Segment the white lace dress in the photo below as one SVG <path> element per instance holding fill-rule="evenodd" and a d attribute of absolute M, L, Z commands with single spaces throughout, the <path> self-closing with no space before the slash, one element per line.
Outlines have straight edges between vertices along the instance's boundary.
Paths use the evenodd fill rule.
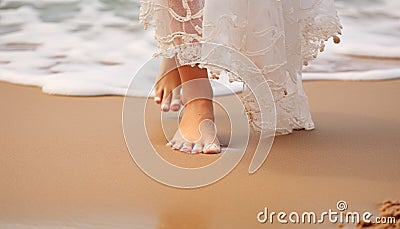
<path fill-rule="evenodd" d="M 257 67 L 267 81 L 271 89 L 276 109 L 276 131 L 280 134 L 289 134 L 295 129 L 311 130 L 315 128 L 310 113 L 307 98 L 302 87 L 302 66 L 317 57 L 318 52 L 323 50 L 325 41 L 332 37 L 338 42 L 337 35 L 341 33 L 341 25 L 334 4 L 334 0 L 141 0 L 141 8 L 140 21 L 147 27 L 151 25 L 155 27 L 155 37 L 158 42 L 158 49 L 154 55 L 162 54 L 167 57 L 177 56 L 179 62 L 184 62 L 184 57 L 191 54 L 184 54 L 185 50 L 172 49 L 177 44 L 199 42 L 211 42 L 231 47 L 249 58 Z M 255 103 L 251 93 L 245 92 L 243 96 L 243 100 L 252 123 L 256 129 L 263 128 L 263 123 L 259 122 L 259 108 Z M 241 77 L 230 75 L 232 81 L 241 81 Z M 176 50 L 171 53 L 165 50 Z"/>

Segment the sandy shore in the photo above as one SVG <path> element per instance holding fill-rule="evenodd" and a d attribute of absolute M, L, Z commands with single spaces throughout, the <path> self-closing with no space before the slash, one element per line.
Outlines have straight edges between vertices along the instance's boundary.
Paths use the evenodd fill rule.
<path fill-rule="evenodd" d="M 234 171 L 216 184 L 201 189 L 185 190 L 171 188 L 160 184 L 143 174 L 131 158 L 124 141 L 121 124 L 122 97 L 108 97 L 80 98 L 43 95 L 39 89 L 0 83 L 1 106 L 0 133 L 1 156 L 0 161 L 0 228 L 314 228 L 338 228 L 335 224 L 307 225 L 258 224 L 256 214 L 267 206 L 271 211 L 325 211 L 336 208 L 337 201 L 345 200 L 350 210 L 377 214 L 377 205 L 387 199 L 399 199 L 400 181 L 400 107 L 398 101 L 400 97 L 400 80 L 376 82 L 306 82 L 305 86 L 317 129 L 309 132 L 300 131 L 288 136 L 277 137 L 267 161 L 255 175 L 248 175 L 247 170 L 252 156 L 249 152 Z M 208 163 L 219 157 L 199 155 L 194 157 L 179 153 L 169 153 L 167 157 L 176 163 L 192 165 Z M 162 148 L 164 141 L 161 137 L 154 140 Z M 254 141 L 248 151 L 254 150 Z"/>

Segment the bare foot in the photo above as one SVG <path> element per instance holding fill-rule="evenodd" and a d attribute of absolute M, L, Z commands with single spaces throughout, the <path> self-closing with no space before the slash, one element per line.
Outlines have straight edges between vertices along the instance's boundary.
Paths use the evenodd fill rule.
<path fill-rule="evenodd" d="M 164 58 L 161 66 L 160 71 L 155 87 L 155 97 L 154 99 L 157 104 L 161 104 L 161 111 L 168 112 L 169 110 L 176 111 L 180 110 L 181 104 L 181 97 L 180 88 L 181 82 L 179 72 L 177 68 L 176 69 L 176 64 L 175 59 Z"/>
<path fill-rule="evenodd" d="M 214 123 L 214 118 L 212 98 L 213 95 L 209 80 L 208 79 L 199 79 L 193 80 L 182 85 L 183 89 L 182 88 L 183 99 L 185 103 L 184 114 L 179 124 L 179 128 L 172 140 L 167 144 L 175 150 L 179 150 L 188 153 L 203 153 L 207 154 L 220 153 L 221 151 L 219 142 L 216 136 L 217 132 Z"/>

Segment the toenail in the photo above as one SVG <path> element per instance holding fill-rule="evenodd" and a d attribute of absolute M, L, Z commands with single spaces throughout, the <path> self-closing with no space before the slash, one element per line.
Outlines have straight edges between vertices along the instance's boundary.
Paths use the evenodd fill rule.
<path fill-rule="evenodd" d="M 180 107 L 179 105 L 172 105 L 171 108 L 171 110 L 176 111 L 177 111 L 181 108 Z"/>
<path fill-rule="evenodd" d="M 220 151 L 220 149 L 216 144 L 212 143 L 214 144 L 209 144 L 204 147 L 204 151 L 208 151 L 209 150 L 214 152 L 212 153 L 219 153 Z"/>
<path fill-rule="evenodd" d="M 192 151 L 192 153 L 201 153 L 202 151 L 202 147 L 201 147 L 197 145 L 196 144 Z"/>
<path fill-rule="evenodd" d="M 193 154 L 198 154 L 202 153 L 202 150 L 194 150 L 190 152 Z"/>
<path fill-rule="evenodd" d="M 161 100 L 161 98 L 159 97 L 155 97 L 154 100 L 156 102 L 160 102 Z"/>
<path fill-rule="evenodd" d="M 190 152 L 193 154 L 199 154 L 203 151 L 199 150 L 194 150 Z"/>
<path fill-rule="evenodd" d="M 174 99 L 171 104 L 173 105 L 171 106 L 179 106 L 181 102 L 182 101 L 178 99 Z"/>
<path fill-rule="evenodd" d="M 191 152 L 191 149 L 187 148 L 183 148 L 179 151 L 187 153 Z"/>
<path fill-rule="evenodd" d="M 167 104 L 163 104 L 162 106 L 162 110 L 166 111 L 166 110 L 170 109 L 169 108 Z"/>

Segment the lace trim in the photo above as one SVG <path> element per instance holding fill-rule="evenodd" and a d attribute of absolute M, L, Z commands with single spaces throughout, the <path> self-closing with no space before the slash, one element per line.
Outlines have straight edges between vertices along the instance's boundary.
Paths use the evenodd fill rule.
<path fill-rule="evenodd" d="M 170 16 L 175 20 L 182 23 L 191 21 L 195 19 L 202 20 L 204 10 L 200 9 L 196 14 L 192 15 L 187 0 L 183 0 L 182 3 L 187 11 L 186 16 L 181 16 L 173 10 L 167 6 L 150 0 L 141 0 L 141 7 L 139 19 L 146 30 L 150 26 L 154 26 L 156 29 L 155 37 L 159 45 L 155 55 L 158 55 L 167 53 L 173 55 L 177 53 L 166 52 L 170 49 L 175 46 L 174 41 L 179 38 L 183 40 L 183 43 L 190 43 L 196 41 L 201 41 L 206 42 L 212 40 L 216 35 L 221 33 L 216 28 L 220 29 L 227 26 L 238 29 L 245 29 L 247 22 L 238 23 L 230 15 L 221 15 L 217 26 L 204 25 L 210 27 L 215 27 L 208 37 L 202 37 L 202 24 L 192 24 L 193 28 L 196 33 L 189 33 L 185 31 L 179 31 L 170 33 L 160 37 L 160 31 L 159 21 L 153 20 L 155 15 L 161 11 L 167 11 Z M 325 43 L 330 37 L 334 37 L 335 42 L 338 43 L 339 41 L 337 36 L 341 34 L 342 26 L 336 13 L 332 15 L 326 15 L 320 16 L 318 10 L 324 2 L 319 0 L 310 7 L 311 10 L 305 18 L 299 20 L 302 29 L 301 36 L 303 64 L 307 66 L 309 61 L 317 58 L 319 52 L 323 52 L 325 47 Z M 259 55 L 267 53 L 278 39 L 281 36 L 285 35 L 275 27 L 271 27 L 261 31 L 254 33 L 260 36 L 268 34 L 274 37 L 273 42 L 266 48 L 252 52 L 242 49 L 242 47 L 237 47 L 233 44 L 230 46 L 241 50 L 246 56 Z M 293 9 L 291 12 L 294 13 Z"/>
<path fill-rule="evenodd" d="M 341 41 L 337 36 L 342 34 L 341 30 L 343 29 L 336 11 L 329 10 L 323 5 L 327 3 L 322 0 L 316 1 L 312 6 L 305 9 L 303 9 L 305 17 L 299 20 L 302 30 L 302 36 L 301 43 L 302 49 L 303 65 L 308 65 L 308 62 L 316 58 L 317 58 L 319 52 L 323 52 L 325 47 L 325 42 L 331 37 L 333 37 L 335 43 L 339 43 Z M 334 10 L 334 3 L 332 2 L 329 6 Z M 321 12 L 328 12 L 329 15 L 325 14 L 321 14 Z"/>
<path fill-rule="evenodd" d="M 165 0 L 141 0 L 141 5 L 139 17 L 139 21 L 143 24 L 145 29 L 147 29 L 151 26 L 155 26 L 155 39 L 157 40 L 158 48 L 154 55 L 162 55 L 168 58 L 172 57 L 178 53 L 173 47 L 180 44 L 192 43 L 198 41 L 202 41 L 202 22 L 204 7 L 204 1 L 184 0 L 177 1 Z M 182 56 L 186 56 L 189 54 L 182 54 Z"/>
<path fill-rule="evenodd" d="M 246 17 L 240 18 L 238 16 L 221 13 L 216 20 L 212 19 L 203 23 L 204 9 L 204 0 L 182 0 L 178 1 L 156 0 L 142 0 L 140 20 L 146 28 L 153 25 L 156 29 L 155 37 L 158 42 L 158 48 L 155 55 L 162 55 L 168 58 L 176 57 L 181 65 L 197 62 L 203 54 L 201 45 L 195 42 L 214 42 L 231 47 L 255 61 L 258 69 L 241 66 L 242 63 L 227 59 L 226 64 L 239 73 L 239 75 L 228 73 L 231 81 L 242 81 L 240 74 L 251 74 L 256 71 L 261 71 L 268 83 L 274 99 L 274 104 L 268 104 L 267 96 L 258 100 L 264 101 L 262 106 L 272 110 L 275 104 L 277 119 L 277 132 L 281 134 L 291 133 L 293 129 L 303 129 L 310 130 L 315 128 L 311 117 L 307 100 L 301 85 L 301 65 L 307 65 L 309 61 L 315 59 L 319 53 L 324 50 L 326 40 L 333 36 L 336 43 L 338 40 L 337 35 L 341 34 L 341 25 L 332 0 L 314 0 L 304 1 L 294 0 L 270 2 L 274 6 L 283 8 L 283 16 L 284 24 L 271 25 L 257 30 L 247 29 L 251 22 Z M 255 130 L 261 130 L 272 125 L 270 121 L 261 122 L 260 110 L 252 93 L 245 89 L 242 98 L 250 121 Z M 204 64 L 211 72 L 210 78 L 217 79 L 223 70 Z M 171 2 L 180 3 L 178 7 L 167 5 Z M 252 48 L 252 38 L 257 45 L 257 49 Z M 302 7 L 302 3 L 310 3 L 308 7 Z M 226 53 L 221 53 L 220 58 L 226 58 Z M 297 37 L 292 38 L 295 31 L 298 30 Z M 188 44 L 182 47 L 176 45 L 183 44 Z M 211 64 L 213 60 L 209 60 Z"/>

